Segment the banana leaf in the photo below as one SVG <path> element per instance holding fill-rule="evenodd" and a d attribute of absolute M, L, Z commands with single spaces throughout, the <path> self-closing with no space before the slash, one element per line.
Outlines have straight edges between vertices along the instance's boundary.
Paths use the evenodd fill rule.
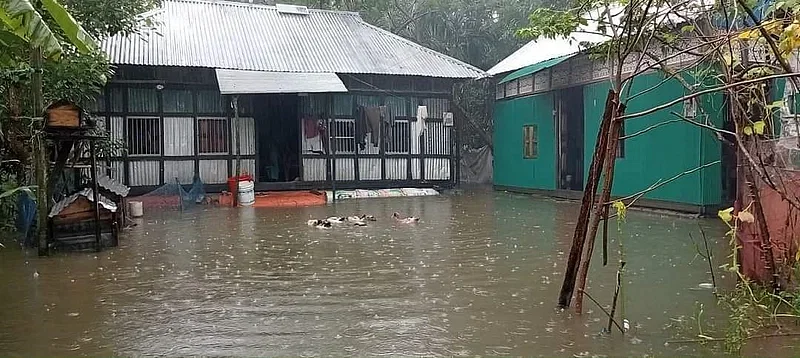
<path fill-rule="evenodd" d="M 68 12 L 64 7 L 55 0 L 42 0 L 42 4 L 67 37 L 72 45 L 74 45 L 80 52 L 89 53 L 95 50 L 97 46 L 95 41 Z"/>
<path fill-rule="evenodd" d="M 12 33 L 27 41 L 33 47 L 39 47 L 46 58 L 51 59 L 56 59 L 62 54 L 62 48 L 60 42 L 48 26 L 39 13 L 33 6 L 29 0 L 0 0 L 0 23 Z"/>

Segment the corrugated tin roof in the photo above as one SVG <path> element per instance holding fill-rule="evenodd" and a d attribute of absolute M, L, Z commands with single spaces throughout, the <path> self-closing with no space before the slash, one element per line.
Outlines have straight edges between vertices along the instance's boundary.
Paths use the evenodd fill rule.
<path fill-rule="evenodd" d="M 99 186 L 120 196 L 125 197 L 129 194 L 130 188 L 104 174 L 98 173 L 97 182 Z"/>
<path fill-rule="evenodd" d="M 582 50 L 586 49 L 586 44 L 595 44 L 606 41 L 610 38 L 599 34 L 577 31 L 566 38 L 562 37 L 554 39 L 548 38 L 541 38 L 531 41 L 487 71 L 492 76 L 518 70 L 541 62 L 555 59 L 564 56 L 578 53 Z"/>
<path fill-rule="evenodd" d="M 216 69 L 217 80 L 221 94 L 249 94 L 280 93 L 325 93 L 348 92 L 346 87 L 336 73 L 305 73 L 252 71 L 238 70 Z"/>
<path fill-rule="evenodd" d="M 585 12 L 582 17 L 588 20 L 585 25 L 581 25 L 567 37 L 547 38 L 541 37 L 528 43 L 487 71 L 492 76 L 518 70 L 535 64 L 580 52 L 589 46 L 607 41 L 613 36 L 610 26 L 600 25 L 608 22 L 607 16 L 612 17 L 616 23 L 620 20 L 623 13 L 623 7 L 614 5 L 609 7 L 599 7 Z"/>
<path fill-rule="evenodd" d="M 549 38 L 541 38 L 531 41 L 487 71 L 492 76 L 518 70 L 545 61 L 568 55 L 575 54 L 587 48 L 607 41 L 613 38 L 612 26 L 608 25 L 610 19 L 618 27 L 622 24 L 626 8 L 617 4 L 606 7 L 599 7 L 585 12 L 583 17 L 587 20 L 586 25 L 582 25 L 567 37 Z M 654 23 L 661 24 L 666 22 L 662 19 L 667 19 L 673 23 L 681 23 L 694 16 L 710 6 L 698 0 L 689 0 L 677 8 L 668 4 L 660 8 L 654 7 L 649 9 L 649 14 L 654 20 L 649 20 L 645 26 L 650 27 Z"/>
<path fill-rule="evenodd" d="M 574 56 L 574 54 L 571 54 L 544 61 L 525 67 L 510 74 L 504 78 L 498 83 L 505 83 L 525 76 L 530 75 L 548 68 L 553 67 L 570 58 Z"/>
<path fill-rule="evenodd" d="M 48 216 L 52 218 L 57 215 L 71 204 L 80 197 L 86 197 L 90 202 L 94 202 L 93 190 L 90 188 L 86 188 L 65 198 L 60 201 L 54 205 L 50 212 Z M 98 193 L 98 197 L 101 206 L 108 210 L 112 212 L 117 212 L 117 205 L 107 198 L 99 194 Z"/>
<path fill-rule="evenodd" d="M 179 0 L 163 0 L 161 9 L 142 15 L 153 19 L 153 28 L 143 28 L 140 34 L 125 36 L 115 36 L 103 41 L 102 46 L 113 64 L 195 67 L 282 72 L 316 72 L 366 74 L 408 75 L 451 78 L 474 78 L 486 75 L 482 70 L 417 44 L 367 23 L 357 13 L 313 10 L 306 15 L 280 13 L 276 7 L 223 1 Z"/>

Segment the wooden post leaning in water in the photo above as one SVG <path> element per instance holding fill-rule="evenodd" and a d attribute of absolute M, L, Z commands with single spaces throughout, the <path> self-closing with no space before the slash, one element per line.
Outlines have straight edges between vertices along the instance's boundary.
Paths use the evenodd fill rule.
<path fill-rule="evenodd" d="M 583 292 L 585 289 L 588 273 L 598 230 L 601 219 L 607 219 L 608 211 L 608 203 L 610 199 L 613 182 L 613 178 L 618 146 L 621 123 L 620 115 L 624 110 L 624 106 L 620 104 L 616 96 L 612 102 L 613 110 L 607 135 L 608 140 L 603 169 L 602 173 L 603 177 L 603 189 L 601 195 L 594 208 L 594 212 L 591 216 L 591 222 L 588 233 L 588 243 L 578 277 L 578 287 L 575 305 L 575 310 L 578 314 L 582 313 L 582 308 Z"/>
<path fill-rule="evenodd" d="M 615 106 L 617 95 L 613 90 L 609 90 L 601 123 L 598 133 L 594 152 L 585 189 L 583 195 L 581 207 L 574 234 L 564 279 L 559 296 L 558 307 L 565 308 L 569 306 L 574 292 L 578 269 L 582 256 L 591 207 L 593 206 L 602 167 L 605 159 L 609 128 L 611 124 L 612 114 Z"/>
<path fill-rule="evenodd" d="M 97 178 L 97 163 L 96 148 L 94 139 L 90 139 L 91 171 L 91 178 L 94 206 L 93 212 L 94 216 L 95 248 L 96 252 L 101 252 L 102 237 L 100 217 L 100 201 L 99 188 Z"/>

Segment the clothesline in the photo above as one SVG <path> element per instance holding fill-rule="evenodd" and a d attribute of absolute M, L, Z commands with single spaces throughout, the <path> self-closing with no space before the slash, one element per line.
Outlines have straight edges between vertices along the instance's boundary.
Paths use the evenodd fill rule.
<path fill-rule="evenodd" d="M 394 95 L 395 92 L 383 89 L 376 86 L 368 82 L 362 80 L 354 76 L 347 74 L 346 74 L 348 77 L 354 80 L 370 87 L 375 90 L 386 94 L 390 97 L 403 100 L 407 98 L 408 97 L 398 96 Z"/>

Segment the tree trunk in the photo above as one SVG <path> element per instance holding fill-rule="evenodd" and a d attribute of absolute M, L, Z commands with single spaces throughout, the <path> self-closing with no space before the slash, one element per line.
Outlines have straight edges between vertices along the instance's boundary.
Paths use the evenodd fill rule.
<path fill-rule="evenodd" d="M 620 116 L 623 111 L 623 107 L 618 103 L 616 96 L 612 102 L 613 110 L 609 130 L 607 133 L 608 140 L 604 163 L 603 174 L 603 189 L 599 200 L 595 206 L 593 215 L 591 215 L 591 223 L 588 234 L 588 244 L 585 256 L 581 265 L 578 280 L 578 287 L 575 305 L 576 313 L 582 314 L 582 307 L 583 291 L 585 287 L 597 233 L 600 222 L 608 212 L 606 203 L 610 200 L 614 171 L 616 157 L 619 140 L 619 132 L 621 124 Z"/>
<path fill-rule="evenodd" d="M 609 90 L 606 101 L 604 113 L 598 133 L 593 157 L 585 189 L 583 195 L 581 207 L 576 226 L 562 286 L 559 296 L 559 307 L 564 308 L 569 306 L 574 292 L 576 280 L 586 237 L 590 211 L 593 205 L 600 177 L 600 172 L 605 160 L 608 138 L 608 132 L 611 125 L 612 117 L 615 106 L 617 95 L 613 90 Z"/>

